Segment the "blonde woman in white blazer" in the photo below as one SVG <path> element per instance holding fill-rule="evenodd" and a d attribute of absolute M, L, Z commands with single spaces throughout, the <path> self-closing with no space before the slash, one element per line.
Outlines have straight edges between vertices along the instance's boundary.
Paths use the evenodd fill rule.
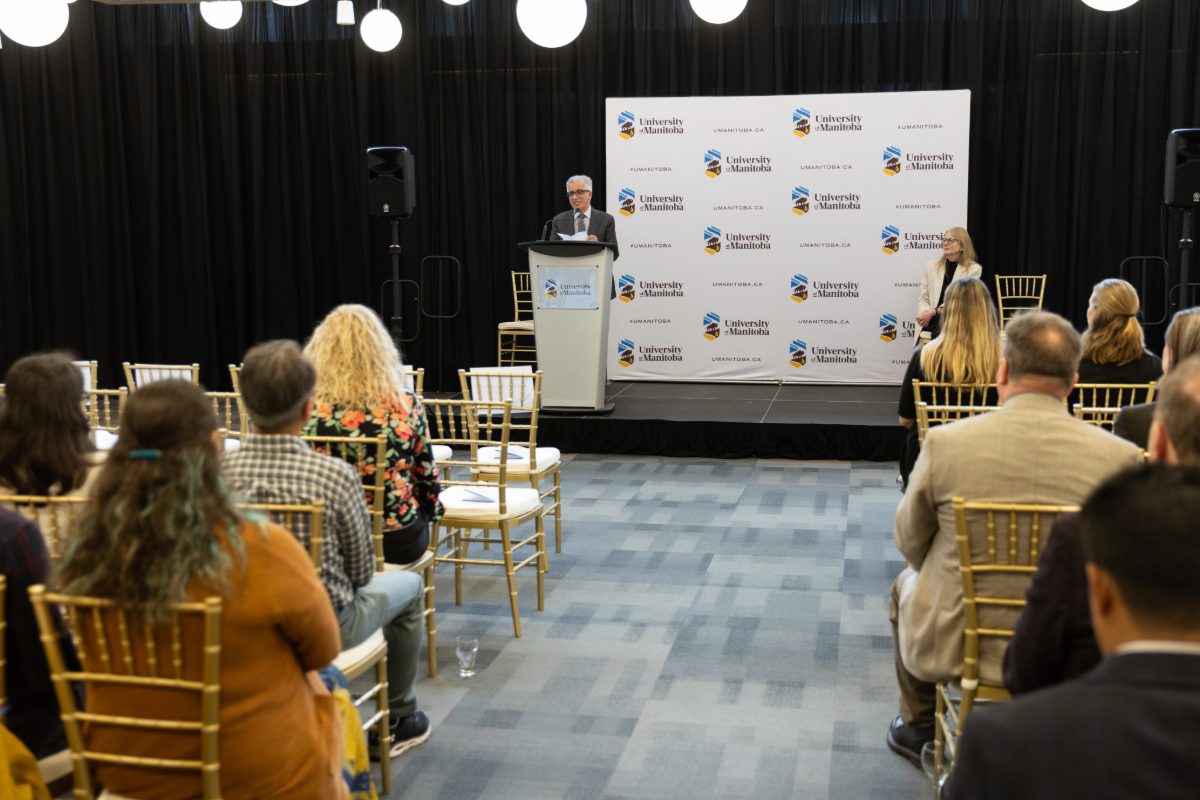
<path fill-rule="evenodd" d="M 945 232 L 942 243 L 943 255 L 938 259 L 929 262 L 925 265 L 917 311 L 916 321 L 920 327 L 935 337 L 940 330 L 940 318 L 945 288 L 954 280 L 966 277 L 980 278 L 983 269 L 977 261 L 970 235 L 964 228 L 954 227 Z M 953 272 L 947 281 L 947 266 L 953 266 Z M 920 343 L 920 335 L 915 342 Z"/>

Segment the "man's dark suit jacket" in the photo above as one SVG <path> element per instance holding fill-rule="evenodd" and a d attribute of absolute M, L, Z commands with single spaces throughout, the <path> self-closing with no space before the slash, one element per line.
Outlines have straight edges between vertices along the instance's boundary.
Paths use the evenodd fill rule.
<path fill-rule="evenodd" d="M 1094 636 L 1088 604 L 1088 589 L 1078 512 L 1059 515 L 1055 521 L 1026 594 L 1026 605 L 1019 618 L 1004 657 L 1003 676 L 1006 687 L 1015 696 L 1076 677 L 1092 669 L 1101 659 Z"/>
<path fill-rule="evenodd" d="M 952 800 L 1080 800 L 1196 798 L 1200 791 L 1200 656 L 1174 653 L 1134 653 L 1109 657 L 1083 678 L 1003 704 L 976 709 L 966 722 L 947 796 Z"/>
<path fill-rule="evenodd" d="M 1148 450 L 1148 437 L 1157 403 L 1145 403 L 1126 407 L 1120 411 L 1114 422 L 1114 433 L 1119 436 L 1135 444 L 1144 450 Z"/>
<path fill-rule="evenodd" d="M 588 228 L 588 235 L 595 235 L 599 241 L 617 243 L 614 217 L 591 205 L 591 211 Z M 560 234 L 575 234 L 574 219 L 575 213 L 573 209 L 554 216 L 550 238 L 560 238 Z M 611 295 L 610 299 L 616 299 L 615 280 L 615 274 L 612 280 Z M 614 262 L 619 256 L 619 246 L 612 248 Z"/>

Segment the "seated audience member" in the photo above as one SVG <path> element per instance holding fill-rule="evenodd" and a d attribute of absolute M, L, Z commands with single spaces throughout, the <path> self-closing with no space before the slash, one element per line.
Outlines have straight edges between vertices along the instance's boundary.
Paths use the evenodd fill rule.
<path fill-rule="evenodd" d="M 1078 384 L 1145 384 L 1158 379 L 1163 373 L 1161 360 L 1145 349 L 1142 329 L 1137 319 L 1140 306 L 1138 295 L 1132 285 L 1120 279 L 1107 279 L 1095 285 L 1087 311 L 1088 328 L 1083 335 L 1084 347 L 1080 362 Z"/>
<path fill-rule="evenodd" d="M 1166 332 L 1162 361 L 1164 373 L 1168 374 L 1173 366 L 1200 352 L 1200 306 L 1176 312 Z M 1114 433 L 1134 443 L 1144 450 L 1148 447 L 1149 433 L 1154 416 L 1156 404 L 1152 402 L 1125 407 L 1116 417 L 1113 429 Z"/>
<path fill-rule="evenodd" d="M 304 673 L 326 666 L 341 651 L 337 622 L 305 551 L 281 526 L 251 523 L 237 512 L 221 478 L 217 450 L 217 421 L 201 387 L 172 378 L 146 385 L 128 398 L 118 439 L 95 485 L 94 506 L 59 565 L 59 582 L 66 593 L 108 598 L 143 611 L 152 625 L 165 620 L 169 603 L 222 596 L 219 743 L 222 795 L 229 799 L 345 797 L 339 731 L 334 701 L 323 688 L 314 689 Z M 88 686 L 88 712 L 121 716 L 133 711 L 158 718 L 199 718 L 200 698 L 155 689 L 94 683 Z M 84 733 L 88 749 L 146 757 L 200 759 L 200 744 L 197 735 L 89 724 Z M 116 764 L 94 764 L 94 776 L 112 793 L 129 797 L 200 797 L 199 772 L 164 771 Z M 202 622 L 185 618 L 185 654 L 184 679 L 201 679 Z M 127 626 L 142 675 L 149 674 L 141 620 Z M 93 664 L 100 661 L 94 631 L 84 625 L 78 632 Z M 157 635 L 161 654 L 170 652 L 170 637 L 161 629 Z M 109 630 L 116 641 L 117 625 L 110 618 Z"/>
<path fill-rule="evenodd" d="M 334 309 L 314 332 L 304 351 L 317 370 L 316 412 L 302 432 L 309 436 L 360 436 L 373 438 L 386 431 L 388 442 L 385 476 L 390 488 L 384 496 L 384 536 L 385 562 L 404 565 L 417 560 L 428 549 L 430 525 L 441 519 L 440 486 L 427 431 L 425 415 L 419 399 L 405 385 L 403 366 L 392 338 L 375 312 L 362 305 L 343 305 Z M 377 467 L 373 448 L 363 451 L 369 470 Z M 340 456 L 340 449 L 321 446 L 318 450 Z M 357 452 L 346 452 L 349 459 L 357 458 Z"/>
<path fill-rule="evenodd" d="M 919 766 L 922 744 L 933 739 L 935 683 L 961 676 L 964 657 L 962 595 L 952 498 L 960 497 L 979 502 L 1078 504 L 1107 476 L 1140 460 L 1138 448 L 1097 427 L 1078 421 L 1061 404 L 1073 387 L 1081 347 L 1079 334 L 1061 316 L 1039 311 L 1021 314 L 1009 322 L 996 379 L 1001 409 L 931 429 L 910 478 L 910 486 L 895 515 L 895 544 L 910 564 L 895 580 L 888 612 L 893 625 L 897 675 L 901 690 L 900 714 L 888 729 L 888 746 Z M 985 646 L 980 655 L 980 679 L 989 683 L 1001 684 L 1001 653 Z"/>
<path fill-rule="evenodd" d="M 15 512 L 0 507 L 0 572 L 6 579 L 4 614 L 7 627 L 4 634 L 5 678 L 9 708 L 3 723 L 31 752 L 37 760 L 67 749 L 68 745 L 53 684 L 50 679 L 49 667 L 28 593 L 29 586 L 47 583 L 50 570 L 50 557 L 43 538 L 36 524 Z M 79 666 L 69 634 L 64 629 L 60 642 L 69 669 L 78 670 Z M 59 620 L 57 608 L 51 612 Z"/>
<path fill-rule="evenodd" d="M 1200 469 L 1153 465 L 1123 472 L 1102 484 L 1086 502 L 1080 516 L 1093 625 L 1104 660 L 1084 677 L 1011 702 L 977 709 L 966 723 L 947 795 L 954 800 L 1097 798 L 1191 798 L 1200 792 L 1200 635 L 1200 541 L 1195 524 L 1200 515 Z"/>
<path fill-rule="evenodd" d="M 933 341 L 915 351 L 905 374 L 899 400 L 899 423 L 910 431 L 903 446 L 900 462 L 901 480 L 906 484 L 920 450 L 916 425 L 917 408 L 912 381 L 951 383 L 957 385 L 988 384 L 994 382 L 1000 351 L 999 331 L 994 303 L 986 286 L 976 277 L 956 279 L 945 292 L 941 332 Z M 988 401 L 995 404 L 994 394 Z"/>
<path fill-rule="evenodd" d="M 1060 516 L 1054 524 L 1026 595 L 1027 603 L 1019 618 L 1004 657 L 1004 683 L 1014 696 L 1080 676 L 1101 660 L 1088 611 L 1084 550 L 1079 527 L 1079 513 Z M 1200 467 L 1200 357 L 1192 357 L 1174 366 L 1162 383 L 1150 435 L 1149 458 L 1155 462 Z"/>
<path fill-rule="evenodd" d="M 402 571 L 375 574 L 371 522 L 360 478 L 348 463 L 313 451 L 298 435 L 312 414 L 317 373 L 294 341 L 276 340 L 253 347 L 246 355 L 238 384 L 253 427 L 237 451 L 224 455 L 223 466 L 229 487 L 255 503 L 304 504 L 324 500 L 324 543 L 320 574 L 336 616 L 343 650 L 360 644 L 381 627 L 388 646 L 387 670 L 393 758 L 428 739 L 431 727 L 426 714 L 416 709 L 415 683 L 423 630 L 423 581 L 419 575 Z M 296 517 L 292 533 L 307 548 L 310 520 L 304 515 Z"/>
<path fill-rule="evenodd" d="M 103 459 L 88 438 L 88 421 L 83 409 L 83 387 L 81 374 L 69 355 L 55 352 L 27 356 L 16 361 L 7 371 L 5 396 L 0 404 L 0 495 L 64 496 L 86 497 Z M 68 509 L 59 507 L 57 515 L 59 536 L 70 536 Z M 37 521 L 45 536 L 50 536 L 49 509 L 44 507 L 39 510 Z M 80 503 L 75 519 L 83 518 L 84 505 Z"/>

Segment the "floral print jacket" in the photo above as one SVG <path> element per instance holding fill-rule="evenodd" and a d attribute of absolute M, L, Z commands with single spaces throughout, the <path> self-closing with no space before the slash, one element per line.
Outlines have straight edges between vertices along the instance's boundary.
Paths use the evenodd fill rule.
<path fill-rule="evenodd" d="M 376 438 L 381 431 L 386 431 L 388 439 L 385 478 L 390 488 L 385 494 L 384 513 L 384 530 L 398 529 L 414 521 L 418 508 L 423 509 L 430 524 L 440 519 L 445 512 L 438 498 L 441 488 L 428 436 L 426 419 L 419 399 L 409 390 L 405 389 L 404 396 L 382 400 L 368 415 L 359 411 L 334 408 L 331 404 L 318 403 L 313 417 L 303 429 L 302 435 Z M 373 475 L 377 467 L 373 448 L 366 457 L 364 475 Z M 317 446 L 319 452 L 330 454 L 329 446 Z M 356 454 L 349 451 L 347 460 L 352 460 Z M 334 446 L 334 455 L 340 455 L 338 447 Z"/>

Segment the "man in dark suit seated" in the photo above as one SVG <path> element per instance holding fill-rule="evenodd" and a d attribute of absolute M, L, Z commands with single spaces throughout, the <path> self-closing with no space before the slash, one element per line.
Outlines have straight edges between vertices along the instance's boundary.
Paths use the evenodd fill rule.
<path fill-rule="evenodd" d="M 953 800 L 1099 798 L 1195 798 L 1200 790 L 1200 605 L 1200 538 L 1195 527 L 1200 515 L 1200 468 L 1153 465 L 1129 469 L 1104 482 L 1084 504 L 1079 521 L 1085 553 L 1091 616 L 1099 648 L 1106 658 L 1084 677 L 1008 703 L 976 709 L 965 725 L 947 795 Z"/>
<path fill-rule="evenodd" d="M 560 238 L 564 234 L 568 235 L 586 231 L 588 241 L 593 241 L 617 243 L 614 217 L 591 205 L 593 183 L 591 178 L 585 175 L 578 175 L 570 178 L 567 182 L 568 197 L 572 210 L 561 213 L 553 218 L 550 239 Z M 616 299 L 615 280 L 614 276 L 611 291 L 611 299 Z M 619 256 L 618 247 L 612 248 L 614 262 Z"/>
<path fill-rule="evenodd" d="M 1005 685 L 1014 696 L 1083 675 L 1098 663 L 1100 658 L 1089 615 L 1084 553 L 1077 514 L 1065 514 L 1056 519 L 1026 595 L 1026 603 L 1004 656 L 1003 673 Z M 1162 383 L 1149 438 L 1149 456 L 1153 462 L 1200 467 L 1200 356 L 1195 356 L 1175 366 Z"/>

